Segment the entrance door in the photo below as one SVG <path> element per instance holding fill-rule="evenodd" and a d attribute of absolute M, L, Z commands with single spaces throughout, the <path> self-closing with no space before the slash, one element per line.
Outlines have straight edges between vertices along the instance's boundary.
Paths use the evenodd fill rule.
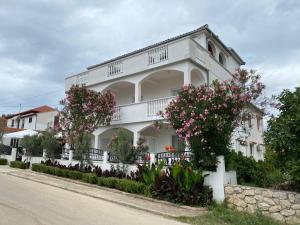
<path fill-rule="evenodd" d="M 148 137 L 148 140 L 149 152 L 154 153 L 156 153 L 156 144 L 155 137 Z"/>

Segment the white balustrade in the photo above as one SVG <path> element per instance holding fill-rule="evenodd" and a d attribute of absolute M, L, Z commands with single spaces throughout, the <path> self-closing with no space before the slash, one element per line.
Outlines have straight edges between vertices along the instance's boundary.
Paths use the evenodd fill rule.
<path fill-rule="evenodd" d="M 170 97 L 168 98 L 158 99 L 150 101 L 146 104 L 148 104 L 147 109 L 147 116 L 157 116 L 157 115 L 160 111 L 164 112 L 165 109 L 172 100 L 175 97 Z"/>
<path fill-rule="evenodd" d="M 148 63 L 149 65 L 157 63 L 164 61 L 168 59 L 168 46 L 164 46 L 160 47 L 153 49 L 148 52 Z"/>
<path fill-rule="evenodd" d="M 117 62 L 114 62 L 108 65 L 108 72 L 107 77 L 109 77 L 119 74 L 123 72 L 123 62 L 119 62 L 121 61 Z"/>

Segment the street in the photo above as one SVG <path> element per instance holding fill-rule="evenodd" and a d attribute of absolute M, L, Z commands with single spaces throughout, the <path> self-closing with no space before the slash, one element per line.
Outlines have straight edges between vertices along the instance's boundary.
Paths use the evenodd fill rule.
<path fill-rule="evenodd" d="M 0 173 L 0 225 L 77 225 L 94 225 L 98 224 L 105 225 L 160 225 L 184 225 L 182 223 L 156 215 L 131 208 L 86 196 L 50 186 L 8 175 L 4 173 Z"/>

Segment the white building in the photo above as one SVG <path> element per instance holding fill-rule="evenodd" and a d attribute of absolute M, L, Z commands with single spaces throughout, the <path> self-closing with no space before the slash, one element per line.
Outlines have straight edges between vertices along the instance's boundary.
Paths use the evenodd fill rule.
<path fill-rule="evenodd" d="M 4 138 L 4 144 L 9 145 L 12 147 L 18 147 L 19 140 L 20 138 L 18 132 L 26 130 L 37 131 L 44 131 L 49 128 L 54 128 L 55 124 L 58 123 L 58 110 L 57 110 L 46 105 L 20 112 L 6 117 L 7 121 L 7 129 L 14 130 L 15 134 L 16 134 L 14 139 L 14 133 L 8 134 L 9 138 Z"/>
<path fill-rule="evenodd" d="M 163 110 L 184 84 L 200 85 L 206 83 L 210 84 L 213 80 L 218 79 L 223 80 L 230 79 L 233 72 L 245 63 L 233 49 L 228 47 L 205 25 L 195 30 L 166 40 L 98 64 L 88 67 L 85 72 L 65 78 L 66 91 L 74 84 L 84 85 L 91 89 L 101 92 L 106 90 L 110 90 L 116 95 L 117 101 L 117 108 L 111 125 L 97 129 L 93 134 L 92 146 L 98 149 L 107 150 L 107 145 L 118 128 L 125 128 L 132 132 L 134 136 L 135 144 L 140 136 L 146 137 L 149 147 L 149 151 L 154 153 L 165 152 L 165 145 L 171 145 L 176 148 L 179 142 L 174 130 L 164 129 L 157 131 L 152 125 L 154 120 L 160 119 L 157 115 L 158 111 Z M 252 123 L 251 136 L 246 138 L 246 143 L 239 140 L 233 140 L 233 147 L 239 150 L 243 150 L 242 147 L 250 148 L 244 154 L 252 153 L 254 157 L 258 158 L 257 147 L 263 144 L 262 135 L 262 120 L 260 119 L 256 124 L 254 117 Z M 259 123 L 259 130 L 257 126 Z"/>

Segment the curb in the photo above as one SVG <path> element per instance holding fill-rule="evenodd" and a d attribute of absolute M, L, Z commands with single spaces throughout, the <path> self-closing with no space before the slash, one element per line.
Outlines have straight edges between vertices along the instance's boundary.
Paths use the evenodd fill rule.
<path fill-rule="evenodd" d="M 7 172 L 6 174 L 12 176 L 42 184 L 69 191 L 86 196 L 102 200 L 116 204 L 128 207 L 153 214 L 170 218 L 176 218 L 181 217 L 171 213 L 167 213 L 147 208 L 137 206 L 126 202 L 109 199 L 91 194 L 83 192 L 79 190 L 75 190 L 71 188 L 59 186 L 59 185 L 50 184 L 46 182 L 40 181 L 33 178 L 27 177 L 11 172 Z M 96 188 L 101 190 L 108 191 L 114 193 L 126 195 L 126 196 L 141 199 L 168 206 L 175 207 L 181 209 L 190 210 L 200 214 L 207 212 L 209 210 L 206 208 L 195 208 L 193 207 L 176 205 L 176 204 L 150 198 L 143 196 L 137 195 L 116 190 L 108 188 L 90 184 L 65 178 L 58 177 L 32 171 L 25 170 L 28 172 L 39 175 L 43 175 L 68 182 L 92 188 Z"/>

